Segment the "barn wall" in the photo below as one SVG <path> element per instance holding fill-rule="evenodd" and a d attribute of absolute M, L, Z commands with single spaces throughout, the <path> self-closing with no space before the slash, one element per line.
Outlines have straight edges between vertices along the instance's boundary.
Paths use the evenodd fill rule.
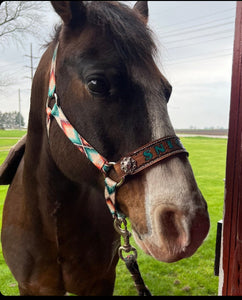
<path fill-rule="evenodd" d="M 242 98 L 241 100 L 242 92 L 242 14 L 242 2 L 237 1 L 236 13 L 235 32 L 232 77 L 231 93 L 230 114 L 228 138 L 227 158 L 226 167 L 225 196 L 224 210 L 223 227 L 223 234 L 221 267 L 219 293 L 223 295 L 242 295 L 242 211 Z"/>

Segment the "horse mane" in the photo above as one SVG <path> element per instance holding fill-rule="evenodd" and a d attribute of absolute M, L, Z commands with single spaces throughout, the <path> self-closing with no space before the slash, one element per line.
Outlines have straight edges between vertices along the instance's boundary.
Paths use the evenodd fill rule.
<path fill-rule="evenodd" d="M 84 1 L 86 9 L 86 20 L 88 24 L 98 29 L 103 35 L 108 37 L 113 43 L 116 50 L 121 58 L 125 61 L 129 62 L 131 61 L 141 63 L 146 57 L 152 57 L 158 52 L 153 38 L 153 34 L 149 27 L 144 24 L 141 18 L 137 17 L 137 13 L 125 4 L 119 2 L 114 4 L 112 1 Z M 55 26 L 55 34 L 52 41 L 56 42 L 59 37 L 62 25 Z"/>

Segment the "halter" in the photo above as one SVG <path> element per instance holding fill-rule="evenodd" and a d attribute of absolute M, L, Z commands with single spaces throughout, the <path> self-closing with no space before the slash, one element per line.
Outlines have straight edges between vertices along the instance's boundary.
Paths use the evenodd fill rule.
<path fill-rule="evenodd" d="M 123 184 L 126 177 L 136 174 L 141 171 L 171 156 L 183 153 L 188 154 L 177 136 L 171 136 L 159 139 L 151 142 L 122 157 L 117 163 L 110 162 L 94 149 L 77 131 L 71 124 L 63 112 L 59 104 L 56 88 L 55 72 L 57 52 L 59 43 L 56 44 L 53 55 L 51 65 L 49 85 L 48 95 L 46 103 L 46 111 L 47 117 L 46 122 L 48 139 L 49 135 L 51 120 L 54 118 L 59 126 L 65 134 L 68 139 L 104 174 L 105 189 L 104 194 L 107 205 L 114 219 L 114 226 L 117 232 L 123 237 L 124 241 L 123 246 L 120 246 L 118 252 L 119 256 L 125 263 L 127 268 L 130 272 L 139 296 L 150 296 L 151 294 L 149 290 L 145 285 L 140 273 L 137 261 L 137 252 L 135 248 L 130 245 L 129 241 L 131 234 L 127 228 L 126 216 L 118 210 L 115 198 L 117 188 Z M 120 180 L 119 182 L 115 181 L 109 177 L 109 173 L 113 167 Z M 122 251 L 128 253 L 132 251 L 135 254 L 131 254 L 126 257 L 123 257 Z M 53 109 L 49 106 L 52 99 L 56 100 Z M 124 229 L 120 226 L 124 225 Z"/>
<path fill-rule="evenodd" d="M 77 131 L 71 124 L 58 104 L 58 97 L 56 91 L 56 84 L 55 75 L 57 52 L 59 43 L 56 44 L 53 55 L 51 65 L 49 85 L 48 95 L 46 104 L 47 122 L 47 133 L 49 138 L 50 124 L 52 119 L 54 118 L 59 126 L 65 134 L 68 139 L 78 148 L 80 152 L 84 154 L 104 175 L 105 189 L 104 195 L 105 195 L 106 202 L 111 213 L 114 218 L 124 218 L 124 215 L 118 211 L 115 199 L 117 188 L 123 184 L 126 177 L 135 174 L 171 156 L 181 153 L 189 154 L 185 149 L 177 136 L 170 136 L 153 141 L 122 157 L 117 163 L 110 162 L 94 149 Z M 120 179 L 120 181 L 116 182 L 107 175 L 113 167 Z M 55 103 L 52 109 L 48 106 L 50 102 L 54 97 Z"/>

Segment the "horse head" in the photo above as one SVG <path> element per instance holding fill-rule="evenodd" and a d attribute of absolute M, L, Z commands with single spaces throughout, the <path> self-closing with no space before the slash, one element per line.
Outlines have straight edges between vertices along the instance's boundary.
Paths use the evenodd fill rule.
<path fill-rule="evenodd" d="M 110 1 L 52 1 L 52 5 L 63 21 L 62 25 L 55 40 L 50 48 L 53 53 L 57 39 L 59 44 L 56 62 L 56 92 L 63 111 L 77 131 L 104 157 L 110 162 L 115 162 L 128 153 L 154 140 L 176 135 L 166 110 L 172 87 L 160 71 L 155 62 L 156 48 L 151 31 L 147 25 L 148 17 L 148 8 L 146 0 L 137 2 L 132 9 L 123 4 Z M 125 183 L 117 190 L 116 200 L 119 210 L 129 218 L 136 242 L 146 253 L 161 261 L 172 262 L 192 255 L 205 239 L 209 229 L 209 220 L 206 203 L 197 185 L 187 155 L 177 153 L 132 176 L 126 178 Z M 103 192 L 103 182 L 101 173 L 85 158 L 80 154 L 53 123 L 50 132 L 50 148 L 56 163 L 65 176 L 78 183 L 85 182 L 100 187 L 100 192 Z M 109 176 L 117 176 L 113 169 Z"/>

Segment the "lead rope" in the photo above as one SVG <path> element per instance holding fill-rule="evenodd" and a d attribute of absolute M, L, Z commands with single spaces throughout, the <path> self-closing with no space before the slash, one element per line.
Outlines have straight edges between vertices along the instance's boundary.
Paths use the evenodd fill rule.
<path fill-rule="evenodd" d="M 129 240 L 132 234 L 128 231 L 127 226 L 126 216 L 119 211 L 116 206 L 115 200 L 116 192 L 117 188 L 121 186 L 124 181 L 123 177 L 119 183 L 114 181 L 108 177 L 105 177 L 105 196 L 106 202 L 112 215 L 114 219 L 114 227 L 117 232 L 123 237 L 124 243 L 123 245 L 119 247 L 118 252 L 119 258 L 123 260 L 127 268 L 130 273 L 133 280 L 139 296 L 151 296 L 149 289 L 145 285 L 138 267 L 137 258 L 137 250 L 130 244 Z M 134 254 L 130 254 L 126 257 L 123 256 L 123 251 L 127 253 L 132 252 Z M 124 225 L 124 229 L 122 229 L 122 224 Z"/>
<path fill-rule="evenodd" d="M 130 240 L 131 234 L 127 228 L 127 222 L 125 218 L 116 218 L 114 221 L 114 226 L 117 232 L 123 237 L 124 241 L 124 242 L 123 246 L 120 246 L 118 250 L 119 257 L 124 261 L 127 268 L 130 273 L 133 280 L 139 296 L 152 296 L 152 295 L 149 290 L 145 284 L 140 272 L 139 269 L 137 261 L 137 249 L 130 245 L 129 238 Z M 130 254 L 126 257 L 123 256 L 123 251 L 127 253 L 132 252 L 134 253 Z M 122 224 L 124 224 L 124 229 L 121 228 Z"/>

